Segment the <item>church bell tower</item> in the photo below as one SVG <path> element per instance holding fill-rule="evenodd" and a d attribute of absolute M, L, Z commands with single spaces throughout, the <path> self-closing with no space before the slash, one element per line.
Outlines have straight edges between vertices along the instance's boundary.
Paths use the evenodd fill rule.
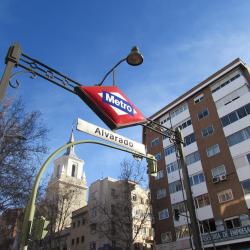
<path fill-rule="evenodd" d="M 86 197 L 87 195 L 87 186 L 85 173 L 84 168 L 84 161 L 82 160 L 76 155 L 74 146 L 68 147 L 65 153 L 54 161 L 54 170 L 51 178 L 48 185 L 46 193 L 46 198 L 49 204 L 52 204 L 51 209 L 53 208 L 55 210 L 54 212 L 50 211 L 53 218 L 54 215 L 55 221 L 55 231 L 59 231 L 65 228 L 70 226 L 72 213 L 73 211 L 78 209 L 87 205 Z M 74 142 L 74 136 L 72 130 L 69 142 Z"/>

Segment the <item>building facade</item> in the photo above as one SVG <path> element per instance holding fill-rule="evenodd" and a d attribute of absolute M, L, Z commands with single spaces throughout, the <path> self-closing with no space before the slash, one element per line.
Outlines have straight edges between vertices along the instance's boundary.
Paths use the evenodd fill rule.
<path fill-rule="evenodd" d="M 133 249 L 151 249 L 151 245 L 153 241 L 151 225 L 150 206 L 148 202 L 148 192 L 135 183 L 122 181 L 108 177 L 106 178 L 92 183 L 89 189 L 89 196 L 88 205 L 85 207 L 73 212 L 72 217 L 72 223 L 69 243 L 70 249 L 78 250 L 82 249 L 99 250 L 106 250 L 110 249 L 114 250 Z"/>
<path fill-rule="evenodd" d="M 199 223 L 204 247 L 211 247 L 215 244 L 218 249 L 244 249 L 250 246 L 250 227 L 249 219 L 250 197 L 250 98 L 249 85 L 250 77 L 248 68 L 240 59 L 236 59 L 184 94 L 151 116 L 151 119 L 166 127 L 174 129 L 178 127 L 181 130 L 184 142 L 183 149 L 187 165 L 196 213 Z M 150 177 L 150 183 L 154 220 L 155 237 L 157 249 L 190 249 L 190 240 L 188 226 L 188 214 L 185 203 L 186 195 L 183 186 L 182 170 L 179 165 L 175 146 L 172 141 L 148 129 L 143 130 L 143 140 L 147 147 L 149 153 L 155 155 L 158 160 L 158 170 L 157 177 Z M 178 209 L 182 215 L 177 222 L 174 218 L 173 209 Z"/>

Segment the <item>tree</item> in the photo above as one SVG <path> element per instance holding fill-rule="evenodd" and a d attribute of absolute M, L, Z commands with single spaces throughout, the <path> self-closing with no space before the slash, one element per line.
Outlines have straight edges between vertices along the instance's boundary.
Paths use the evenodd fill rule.
<path fill-rule="evenodd" d="M 119 185 L 117 194 L 113 195 L 114 200 L 107 199 L 104 201 L 97 201 L 96 207 L 99 215 L 96 219 L 91 221 L 90 224 L 94 226 L 96 231 L 107 238 L 111 242 L 115 242 L 116 246 L 128 249 L 132 249 L 132 247 L 136 247 L 136 245 L 145 242 L 145 240 L 151 233 L 151 209 L 149 199 L 149 192 L 140 186 L 146 181 L 145 176 L 146 170 L 140 162 L 124 160 L 121 164 L 121 174 L 119 178 Z"/>
<path fill-rule="evenodd" d="M 78 188 L 72 187 L 72 185 L 62 184 L 59 190 L 56 186 L 50 187 L 48 194 L 38 207 L 37 216 L 43 215 L 49 222 L 48 233 L 45 239 L 41 242 L 39 242 L 41 247 L 42 245 L 46 249 L 53 249 L 62 248 L 64 249 L 67 243 L 67 237 L 65 237 L 65 233 L 67 236 L 67 231 L 71 224 L 72 208 L 78 207 L 79 197 L 80 192 L 79 192 Z M 34 244 L 33 248 L 34 246 L 38 244 Z"/>
<path fill-rule="evenodd" d="M 41 160 L 45 153 L 47 152 L 46 141 L 48 131 L 41 120 L 41 113 L 38 111 L 26 112 L 23 102 L 20 99 L 16 101 L 5 99 L 0 105 L 0 214 L 10 208 L 24 207 L 27 203 L 37 166 L 40 165 Z"/>

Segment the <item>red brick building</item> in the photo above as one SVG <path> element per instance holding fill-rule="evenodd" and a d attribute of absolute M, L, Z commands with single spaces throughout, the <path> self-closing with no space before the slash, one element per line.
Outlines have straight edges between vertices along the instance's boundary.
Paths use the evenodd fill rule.
<path fill-rule="evenodd" d="M 249 88 L 250 76 L 248 68 L 240 59 L 236 59 L 151 116 L 151 119 L 169 128 L 180 128 L 184 141 L 184 154 L 187 164 L 197 218 L 200 222 L 200 230 L 204 247 L 212 247 L 213 241 L 218 249 L 249 249 L 250 243 L 250 222 L 249 218 L 250 198 L 250 95 Z M 187 226 L 187 217 L 181 216 L 178 222 L 173 219 L 173 210 L 178 209 L 182 214 L 186 214 L 185 202 L 186 196 L 182 183 L 182 171 L 178 163 L 174 145 L 168 138 L 164 138 L 158 134 L 145 128 L 143 132 L 143 140 L 147 147 L 149 153 L 155 155 L 158 160 L 158 173 L 156 178 L 151 177 L 150 182 L 153 209 L 155 236 L 157 249 L 186 249 L 190 247 L 189 232 Z"/>

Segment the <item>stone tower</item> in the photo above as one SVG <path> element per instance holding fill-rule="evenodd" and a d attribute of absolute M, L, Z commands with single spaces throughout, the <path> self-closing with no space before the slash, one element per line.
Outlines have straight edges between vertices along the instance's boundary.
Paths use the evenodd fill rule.
<path fill-rule="evenodd" d="M 54 231 L 60 231 L 67 227 L 69 227 L 71 223 L 71 219 L 72 211 L 76 210 L 84 206 L 86 206 L 87 186 L 85 173 L 83 167 L 85 162 L 76 156 L 74 146 L 72 146 L 66 150 L 65 154 L 58 158 L 54 162 L 54 169 L 53 174 L 48 184 L 46 192 L 46 198 L 48 206 L 48 213 L 53 221 L 54 221 Z M 74 136 L 72 131 L 69 142 L 74 142 Z"/>

